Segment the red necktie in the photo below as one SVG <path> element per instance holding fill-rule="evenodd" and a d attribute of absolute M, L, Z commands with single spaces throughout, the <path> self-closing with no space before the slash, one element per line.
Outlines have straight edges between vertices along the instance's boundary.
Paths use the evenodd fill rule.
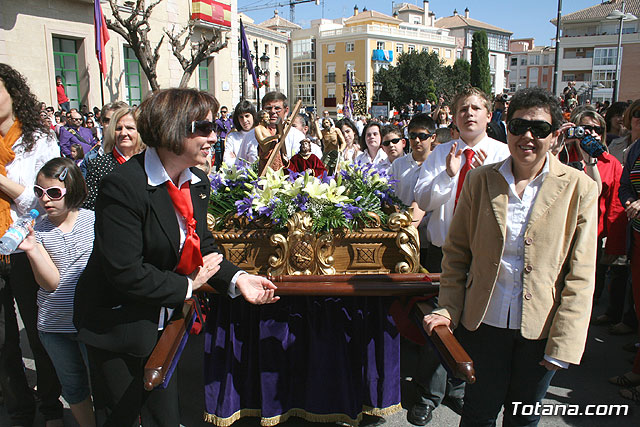
<path fill-rule="evenodd" d="M 113 152 L 112 150 L 113 155 L 118 163 L 121 164 L 122 164 L 127 161 L 126 160 L 124 156 L 114 147 Z"/>
<path fill-rule="evenodd" d="M 459 176 L 456 193 L 455 200 L 454 210 L 457 205 L 458 199 L 461 192 L 463 183 L 467 173 L 471 168 L 472 160 L 475 153 L 472 149 L 468 148 L 463 151 L 466 160 L 460 171 Z"/>
<path fill-rule="evenodd" d="M 184 219 L 187 227 L 186 237 L 178 265 L 175 270 L 178 273 L 188 275 L 192 273 L 197 267 L 203 265 L 203 260 L 200 249 L 200 239 L 196 232 L 196 226 L 197 222 L 193 216 L 193 205 L 192 205 L 189 181 L 186 181 L 179 190 L 170 180 L 166 182 L 166 187 L 171 198 L 174 207 Z"/>

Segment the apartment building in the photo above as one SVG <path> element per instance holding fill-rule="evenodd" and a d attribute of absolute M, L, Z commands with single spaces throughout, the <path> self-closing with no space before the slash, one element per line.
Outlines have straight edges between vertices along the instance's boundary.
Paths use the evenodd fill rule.
<path fill-rule="evenodd" d="M 508 80 L 508 92 L 513 93 L 520 89 L 531 87 L 541 87 L 551 91 L 553 84 L 553 77 L 555 58 L 555 49 L 547 46 L 535 46 L 533 37 L 524 39 L 511 39 L 510 44 L 510 70 Z"/>
<path fill-rule="evenodd" d="M 558 74 L 561 80 L 557 86 L 556 94 L 560 95 L 567 82 L 576 80 L 576 87 L 583 96 L 589 95 L 593 102 L 612 99 L 617 72 L 617 56 L 620 19 L 606 19 L 615 10 L 621 10 L 623 1 L 619 0 L 611 0 L 562 16 L 561 21 L 561 32 Z M 640 98 L 640 79 L 638 79 L 637 66 L 640 61 L 640 37 L 638 20 L 623 21 L 620 84 L 619 100 L 635 99 Z M 626 0 L 625 5 L 625 12 L 640 17 L 640 0 Z M 551 23 L 557 25 L 556 18 Z"/>
<path fill-rule="evenodd" d="M 91 107 L 101 105 L 101 84 L 105 102 L 119 100 L 138 105 L 150 90 L 148 81 L 130 46 L 115 31 L 109 31 L 110 39 L 106 45 L 107 74 L 102 82 L 96 57 L 93 16 L 94 0 L 32 0 L 28 2 L 3 1 L 0 10 L 0 62 L 9 64 L 24 74 L 36 96 L 47 104 L 57 106 L 55 76 L 62 76 L 73 108 L 85 104 Z M 224 28 L 228 37 L 228 46 L 201 63 L 189 82 L 190 86 L 211 92 L 225 105 L 231 105 L 239 100 L 240 73 L 237 64 L 239 21 L 230 17 L 236 17 L 236 0 L 165 0 L 157 5 L 151 14 L 149 38 L 153 47 L 160 40 L 165 29 L 184 27 L 192 18 L 196 25 L 196 36 L 210 34 L 213 27 Z M 164 38 L 157 67 L 158 81 L 161 88 L 178 86 L 184 71 Z M 123 15 L 127 17 L 134 5 L 133 1 L 117 0 L 116 4 Z M 108 1 L 101 0 L 103 12 L 108 19 L 113 16 Z M 218 19 L 210 18 L 215 7 L 226 10 Z M 222 19 L 228 23 L 221 26 Z"/>
<path fill-rule="evenodd" d="M 508 87 L 509 63 L 509 43 L 512 32 L 471 18 L 469 9 L 466 8 L 463 15 L 458 14 L 457 10 L 453 10 L 453 15 L 437 19 L 434 25 L 439 28 L 447 29 L 450 31 L 450 35 L 455 37 L 457 42 L 456 58 L 464 58 L 471 63 L 472 40 L 473 34 L 477 31 L 483 30 L 487 33 L 488 41 L 490 70 L 493 93 L 503 93 Z"/>
<path fill-rule="evenodd" d="M 448 30 L 438 28 L 418 22 L 405 21 L 401 18 L 410 16 L 397 10 L 396 16 L 390 16 L 377 11 L 359 10 L 356 5 L 353 15 L 346 18 L 312 20 L 311 27 L 291 32 L 292 46 L 292 99 L 301 99 L 308 110 L 329 111 L 332 115 L 341 114 L 347 69 L 351 69 L 354 76 L 354 107 L 356 114 L 365 114 L 369 109 L 373 95 L 373 75 L 381 68 L 396 64 L 399 56 L 404 53 L 418 51 L 436 52 L 446 64 L 452 65 L 455 60 L 455 38 L 450 36 Z"/>

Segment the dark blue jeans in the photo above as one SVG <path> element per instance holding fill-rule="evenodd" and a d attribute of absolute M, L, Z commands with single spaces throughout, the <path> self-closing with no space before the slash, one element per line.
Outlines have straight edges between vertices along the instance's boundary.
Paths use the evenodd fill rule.
<path fill-rule="evenodd" d="M 473 384 L 467 384 L 465 389 L 464 408 L 460 426 L 495 426 L 497 416 L 504 404 L 505 408 L 503 422 L 503 426 L 537 426 L 540 415 L 530 415 L 514 414 L 512 402 L 523 402 L 519 407 L 520 411 L 523 405 L 534 405 L 544 397 L 555 371 L 549 371 L 538 363 L 543 359 L 547 340 L 527 340 L 522 337 L 519 330 L 502 329 L 482 324 L 476 331 L 469 331 L 462 326 L 457 327 L 455 335 L 473 360 L 477 381 Z"/>

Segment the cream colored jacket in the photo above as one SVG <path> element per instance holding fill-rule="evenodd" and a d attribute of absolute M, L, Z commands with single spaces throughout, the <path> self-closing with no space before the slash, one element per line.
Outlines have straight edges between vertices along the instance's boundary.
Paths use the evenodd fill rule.
<path fill-rule="evenodd" d="M 536 198 L 524 236 L 524 261 L 521 335 L 525 338 L 535 340 L 548 338 L 545 355 L 574 364 L 579 363 L 584 349 L 592 305 L 595 277 L 597 228 L 597 184 L 585 174 L 561 163 L 550 155 L 549 173 L 545 178 Z M 509 185 L 499 171 L 501 162 L 470 171 L 463 185 L 462 191 L 443 250 L 444 255 L 439 298 L 440 309 L 434 312 L 449 318 L 455 327 L 461 323 L 468 330 L 476 330 L 483 321 L 496 282 L 505 239 Z"/>

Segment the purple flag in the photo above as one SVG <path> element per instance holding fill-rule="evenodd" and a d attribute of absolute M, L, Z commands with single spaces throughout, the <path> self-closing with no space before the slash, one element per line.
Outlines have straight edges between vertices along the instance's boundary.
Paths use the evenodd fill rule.
<path fill-rule="evenodd" d="M 106 77 L 107 69 L 107 64 L 105 56 L 105 45 L 110 38 L 104 16 L 100 4 L 100 0 L 94 0 L 94 25 L 95 31 L 96 53 L 102 75 Z"/>
<path fill-rule="evenodd" d="M 345 117 L 351 119 L 353 118 L 353 111 L 354 107 L 353 104 L 353 100 L 352 73 L 349 67 L 346 72 L 346 79 L 345 88 L 344 103 L 343 112 Z"/>
<path fill-rule="evenodd" d="M 244 28 L 242 20 L 240 20 L 241 47 L 241 56 L 245 61 L 247 67 L 253 79 L 253 83 L 256 88 L 259 87 L 257 78 L 251 57 L 251 53 Z"/>

